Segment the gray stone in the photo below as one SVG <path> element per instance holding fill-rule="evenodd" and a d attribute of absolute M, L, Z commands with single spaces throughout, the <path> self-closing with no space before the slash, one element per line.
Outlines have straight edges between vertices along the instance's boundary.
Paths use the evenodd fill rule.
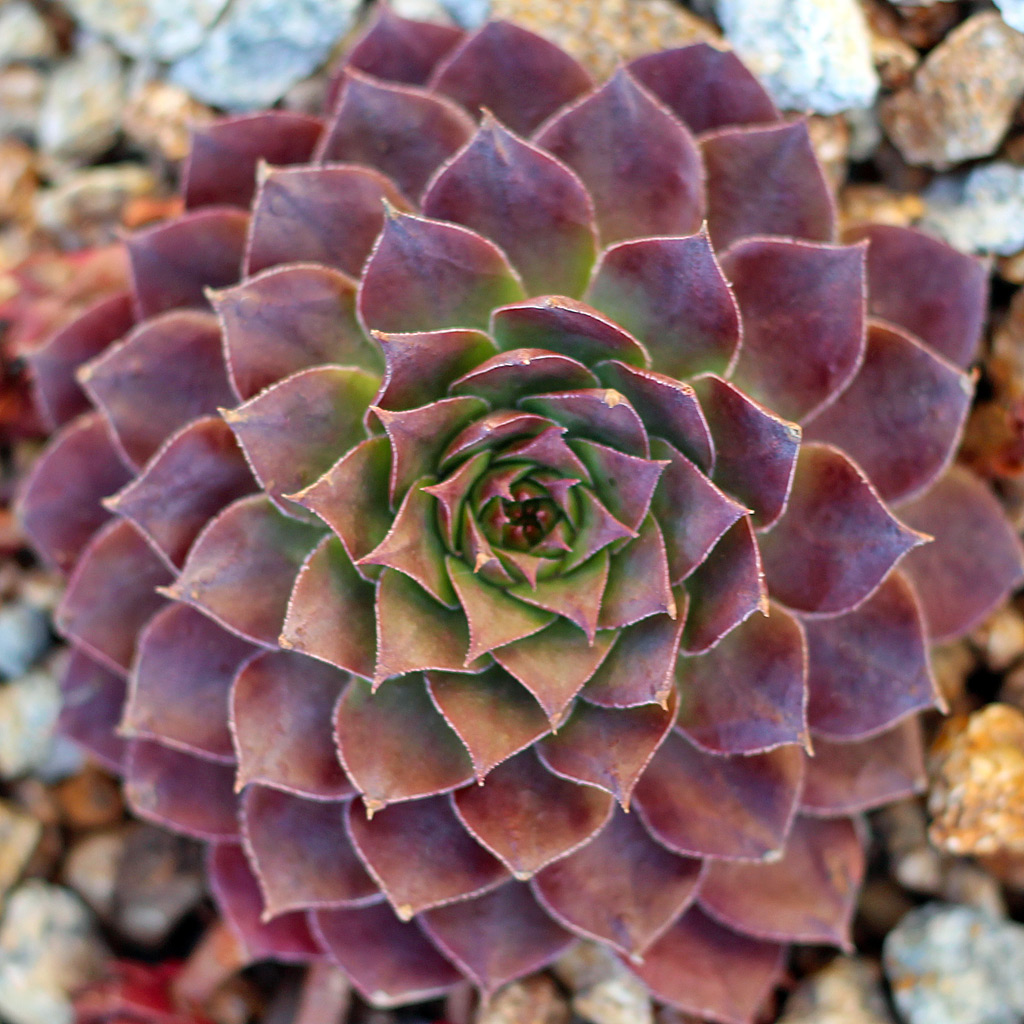
<path fill-rule="evenodd" d="M 572 1009 L 577 1016 L 594 1024 L 653 1024 L 654 1012 L 650 996 L 646 988 L 610 949 L 593 942 L 581 942 L 574 946 L 553 965 L 553 973 L 573 992 Z"/>
<path fill-rule="evenodd" d="M 802 982 L 789 998 L 778 1024 L 892 1024 L 893 1019 L 882 994 L 880 972 L 877 966 L 862 958 L 847 956 L 839 956 L 827 966 Z"/>
<path fill-rule="evenodd" d="M 10 1024 L 70 1024 L 75 1019 L 69 995 L 97 975 L 105 959 L 105 951 L 93 927 L 91 915 L 80 899 L 68 890 L 31 879 L 18 888 L 9 898 L 0 927 L 0 1015 Z"/>
<path fill-rule="evenodd" d="M 909 912 L 884 941 L 883 961 L 898 1012 L 910 1024 L 1019 1024 L 1024 1011 L 1024 927 L 965 906 L 931 903 Z"/>
<path fill-rule="evenodd" d="M 40 109 L 46 92 L 47 76 L 38 68 L 27 65 L 18 65 L 0 71 L 0 137 L 8 136 L 32 139 L 35 135 Z"/>
<path fill-rule="evenodd" d="M 486 21 L 490 15 L 491 4 L 489 0 L 441 0 L 441 4 L 456 23 L 464 28 L 471 29 L 478 27 Z"/>
<path fill-rule="evenodd" d="M 57 54 L 57 42 L 48 24 L 33 6 L 23 0 L 14 0 L 0 7 L 0 67 L 19 62 L 48 60 Z"/>
<path fill-rule="evenodd" d="M 213 24 L 227 6 L 227 0 L 66 0 L 66 5 L 80 22 L 95 32 L 108 38 L 123 52 L 137 58 L 151 57 L 163 61 L 170 61 L 183 56 L 198 47 Z"/>
<path fill-rule="evenodd" d="M 872 105 L 880 83 L 872 62 L 869 34 L 864 15 L 856 0 L 717 0 L 717 15 L 728 40 L 782 108 L 831 114 Z"/>
<path fill-rule="evenodd" d="M 444 3 L 439 0 L 393 0 L 390 4 L 392 11 L 401 17 L 423 21 L 445 23 L 450 24 L 452 19 Z"/>
<path fill-rule="evenodd" d="M 1024 32 L 1024 0 L 994 0 L 995 5 L 1000 11 L 1005 22 L 1014 29 L 1020 32 Z"/>
<path fill-rule="evenodd" d="M 939 235 L 955 247 L 965 252 L 1011 255 L 1024 249 L 1024 168 L 1003 162 L 995 162 L 977 167 L 965 176 L 938 178 L 925 194 L 928 210 L 922 222 L 922 227 Z"/>
<path fill-rule="evenodd" d="M 7 801 L 0 801 L 0 905 L 8 892 L 20 877 L 38 843 L 42 833 L 42 825 L 38 820 Z"/>
<path fill-rule="evenodd" d="M 360 4 L 358 0 L 237 0 L 198 49 L 171 66 L 170 78 L 203 102 L 233 110 L 246 110 L 268 106 L 279 100 L 293 84 L 310 74 L 325 61 L 338 39 L 351 27 Z"/>
<path fill-rule="evenodd" d="M 58 685 L 50 671 L 38 670 L 0 687 L 0 778 L 13 778 L 30 771 L 47 760 L 61 701 Z"/>
<path fill-rule="evenodd" d="M 27 604 L 11 603 L 0 607 L 0 676 L 10 679 L 24 674 L 51 646 L 52 640 L 47 616 L 42 610 Z"/>

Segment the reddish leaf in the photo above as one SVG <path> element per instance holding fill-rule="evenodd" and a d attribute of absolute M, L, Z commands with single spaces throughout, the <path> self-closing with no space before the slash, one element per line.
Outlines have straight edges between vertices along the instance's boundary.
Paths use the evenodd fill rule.
<path fill-rule="evenodd" d="M 628 542 L 611 556 L 608 579 L 603 598 L 599 622 L 600 628 L 618 628 L 630 625 L 650 616 L 666 614 L 672 619 L 676 619 L 677 611 L 671 584 L 665 542 L 654 518 L 649 515 L 641 527 L 637 538 Z"/>
<path fill-rule="evenodd" d="M 665 462 L 638 458 L 602 444 L 577 439 L 572 446 L 588 470 L 596 492 L 612 514 L 633 532 L 639 530 L 647 515 L 655 489 L 665 468 Z"/>
<path fill-rule="evenodd" d="M 491 403 L 493 408 L 513 407 L 520 397 L 552 391 L 572 390 L 597 386 L 598 380 L 592 373 L 574 359 L 545 350 L 525 348 L 498 354 L 486 360 L 451 385 L 450 392 L 455 395 L 474 395 Z"/>
<path fill-rule="evenodd" d="M 58 733 L 72 738 L 109 771 L 121 775 L 127 744 L 116 732 L 121 716 L 126 693 L 124 678 L 86 656 L 81 650 L 73 647 L 61 680 L 62 704 L 58 721 Z"/>
<path fill-rule="evenodd" d="M 625 397 L 613 389 L 594 388 L 560 392 L 528 397 L 519 402 L 520 408 L 545 416 L 566 427 L 570 436 L 599 442 L 630 455 L 645 458 L 649 456 L 648 439 L 642 422 L 636 412 Z"/>

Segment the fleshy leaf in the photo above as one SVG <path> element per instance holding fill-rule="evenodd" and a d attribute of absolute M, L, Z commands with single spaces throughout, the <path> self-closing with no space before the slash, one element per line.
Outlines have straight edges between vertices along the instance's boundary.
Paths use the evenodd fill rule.
<path fill-rule="evenodd" d="M 808 684 L 809 689 L 808 718 L 817 741 L 819 736 L 839 741 L 861 739 L 885 729 L 902 718 L 942 703 L 930 670 L 923 620 L 917 597 L 902 572 L 892 572 L 870 598 L 850 613 L 836 617 L 804 619 L 809 661 Z"/>
<path fill-rule="evenodd" d="M 699 230 L 704 214 L 703 175 L 699 150 L 688 130 L 625 69 L 619 68 L 605 84 L 550 120 L 539 132 L 536 141 L 579 174 L 594 201 L 600 235 L 604 246 L 631 237 L 688 235 Z"/>
<path fill-rule="evenodd" d="M 769 750 L 785 744 L 807 743 L 807 643 L 799 621 L 777 605 L 765 616 L 755 615 L 738 626 L 712 650 L 700 656 L 680 659 L 676 675 L 680 696 L 679 726 L 695 744 L 715 754 L 750 754 Z"/>
<path fill-rule="evenodd" d="M 521 408 L 549 418 L 567 428 L 570 436 L 592 440 L 640 458 L 647 458 L 649 454 L 647 435 L 642 422 L 636 412 L 625 397 L 613 389 L 594 388 L 552 393 L 524 398 L 518 403 Z"/>
<path fill-rule="evenodd" d="M 655 519 L 649 515 L 639 530 L 639 535 L 611 555 L 608 579 L 603 598 L 599 624 L 601 628 L 618 628 L 632 624 L 653 615 L 667 614 L 672 619 L 676 618 L 677 611 L 671 584 L 665 541 Z"/>
<path fill-rule="evenodd" d="M 487 401 L 495 408 L 514 406 L 521 396 L 548 392 L 594 387 L 599 383 L 594 375 L 574 359 L 550 351 L 526 348 L 500 353 L 481 363 L 452 384 L 450 390 L 453 395 L 474 395 Z"/>
<path fill-rule="evenodd" d="M 165 602 L 156 589 L 170 581 L 169 570 L 129 523 L 115 520 L 95 535 L 82 554 L 55 613 L 55 623 L 61 634 L 82 645 L 90 654 L 115 671 L 127 671 L 132 662 L 137 635 L 147 621 Z"/>
<path fill-rule="evenodd" d="M 413 800 L 446 792 L 472 780 L 473 774 L 469 758 L 460 740 L 432 704 L 421 676 L 390 681 L 372 693 L 369 684 L 361 680 L 353 680 L 339 701 L 335 721 L 335 735 L 341 759 L 349 776 L 362 794 L 364 803 L 370 813 L 395 802 Z"/>
<path fill-rule="evenodd" d="M 576 440 L 572 446 L 588 470 L 596 492 L 612 514 L 631 531 L 639 530 L 647 515 L 655 489 L 665 467 L 664 463 L 627 454 L 605 445 L 586 440 Z"/>
<path fill-rule="evenodd" d="M 317 118 L 290 111 L 273 110 L 254 114 L 217 120 L 210 124 L 197 125 L 192 130 L 190 151 L 184 171 L 184 195 L 187 208 L 225 204 L 248 209 L 256 189 L 257 166 L 261 160 L 277 166 L 308 162 L 322 129 L 322 122 Z"/>
<path fill-rule="evenodd" d="M 434 177 L 421 202 L 424 216 L 461 224 L 496 242 L 508 256 L 529 293 L 550 292 L 576 296 L 584 290 L 597 252 L 597 240 L 593 224 L 594 213 L 590 197 L 576 175 L 548 154 L 519 139 L 488 115 L 472 140 Z"/>
<path fill-rule="evenodd" d="M 325 363 L 343 364 L 379 372 L 383 364 L 380 354 L 364 335 L 355 318 L 355 282 L 334 269 L 319 266 L 297 265 L 271 269 L 236 286 L 213 294 L 211 300 L 221 323 L 229 373 L 240 399 L 249 399 L 269 386 L 298 371 Z"/>
<path fill-rule="evenodd" d="M 440 672 L 428 672 L 428 691 L 436 707 L 459 736 L 470 755 L 478 781 L 483 779 L 493 768 L 550 730 L 548 719 L 529 692 L 498 665 L 493 665 L 478 676 Z"/>
<path fill-rule="evenodd" d="M 950 640 L 965 633 L 984 618 L 1020 582 L 1024 573 L 1024 552 L 999 503 L 986 485 L 968 470 L 953 465 L 926 494 L 900 507 L 900 516 L 910 527 L 934 535 L 933 542 L 908 556 L 902 566 L 920 599 L 930 641 Z"/>
<path fill-rule="evenodd" d="M 376 626 L 373 612 L 374 594 L 372 585 L 360 576 L 340 542 L 334 536 L 325 536 L 307 557 L 300 570 L 290 597 L 279 641 L 280 647 L 296 651 L 367 678 L 372 677 L 375 657 Z"/>
<path fill-rule="evenodd" d="M 712 863 L 702 883 L 699 899 L 701 907 L 726 925 L 759 939 L 820 943 L 850 947 L 849 930 L 856 898 L 864 871 L 864 851 L 861 839 L 851 819 L 833 820 L 798 818 L 791 830 L 781 858 L 769 864 Z"/>
<path fill-rule="evenodd" d="M 234 761 L 231 735 L 228 727 L 229 691 L 239 666 L 254 653 L 250 644 L 223 630 L 209 619 L 185 605 L 172 604 L 156 614 L 141 633 L 131 675 L 129 696 L 125 707 L 123 728 L 127 734 L 145 736 L 198 755 L 228 762 Z"/>
<path fill-rule="evenodd" d="M 447 797 L 434 797 L 389 806 L 368 817 L 361 801 L 353 801 L 347 818 L 350 835 L 361 858 L 402 920 L 407 920 L 426 909 L 466 898 L 492 889 L 509 876 L 506 869 L 466 833 L 451 807 Z"/>
<path fill-rule="evenodd" d="M 835 210 L 829 187 L 814 152 L 805 121 L 794 121 L 787 124 L 722 130 L 703 139 L 701 144 L 706 170 L 709 233 L 716 249 L 721 251 L 740 239 L 760 235 L 777 235 L 813 241 L 832 241 L 835 230 Z"/>
<path fill-rule="evenodd" d="M 701 862 L 674 855 L 653 841 L 635 817 L 618 809 L 602 831 L 584 847 L 539 872 L 531 885 L 540 902 L 562 923 L 575 931 L 612 945 L 628 956 L 641 954 L 691 903 L 699 884 Z"/>
<path fill-rule="evenodd" d="M 780 239 L 752 239 L 738 243 L 723 258 L 723 268 L 732 285 L 741 313 L 744 339 L 731 379 L 746 393 L 783 417 L 800 421 L 828 403 L 851 380 L 862 360 L 865 342 L 865 248 L 861 246 L 825 246 Z"/>
<path fill-rule="evenodd" d="M 574 937 L 551 919 L 538 905 L 525 883 L 511 882 L 479 898 L 428 911 L 422 919 L 422 926 L 432 941 L 483 989 L 488 996 L 506 982 L 543 968 L 556 959 L 574 941 Z"/>
<path fill-rule="evenodd" d="M 673 378 L 684 378 L 700 372 L 725 372 L 732 362 L 740 343 L 740 321 L 738 308 L 720 268 L 706 232 L 679 238 L 648 238 L 614 244 L 602 254 L 584 298 L 636 337 L 650 353 L 653 370 Z"/>
<path fill-rule="evenodd" d="M 721 1024 L 748 1024 L 757 1014 L 784 970 L 786 947 L 754 940 L 718 925 L 693 907 L 645 952 L 643 963 L 632 967 L 655 997 L 678 1009 Z"/>
<path fill-rule="evenodd" d="M 904 525 L 889 512 L 861 470 L 837 449 L 821 444 L 803 444 L 799 454 L 789 503 L 785 512 L 773 529 L 761 537 L 760 544 L 770 594 L 797 611 L 831 614 L 851 610 L 873 592 L 900 558 L 914 547 L 926 541 L 928 536 Z"/>
<path fill-rule="evenodd" d="M 178 580 L 168 589 L 172 597 L 193 605 L 233 632 L 257 643 L 276 647 L 294 580 L 305 558 L 321 538 L 321 530 L 283 515 L 265 495 L 255 495 L 235 502 L 210 521 L 191 549 Z"/>
<path fill-rule="evenodd" d="M 206 308 L 205 290 L 234 284 L 240 277 L 249 215 L 240 210 L 223 207 L 208 207 L 130 235 L 127 240 L 136 310 L 140 319 L 182 307 Z"/>
<path fill-rule="evenodd" d="M 780 116 L 767 92 L 733 52 L 704 43 L 647 54 L 630 62 L 627 67 L 630 73 L 664 103 L 696 134 L 732 126 L 777 121 Z"/>
<path fill-rule="evenodd" d="M 108 770 L 122 775 L 127 743 L 115 732 L 119 723 L 126 694 L 126 685 L 122 674 L 117 674 L 87 656 L 79 649 L 72 648 L 60 683 L 62 701 L 57 729 L 60 734 L 71 738 Z"/>
<path fill-rule="evenodd" d="M 790 746 L 751 756 L 722 757 L 701 752 L 675 731 L 661 745 L 635 789 L 634 804 L 647 827 L 659 842 L 684 855 L 746 860 L 765 860 L 775 856 L 786 840 L 799 797 L 803 773 L 804 755 L 798 747 Z"/>
<path fill-rule="evenodd" d="M 608 819 L 613 803 L 611 796 L 596 787 L 561 778 L 543 767 L 533 750 L 527 749 L 495 767 L 482 785 L 463 788 L 453 795 L 453 805 L 461 821 L 473 836 L 503 862 L 518 880 L 526 879 L 551 862 L 564 856 L 588 842 Z"/>
<path fill-rule="evenodd" d="M 308 262 L 331 266 L 357 279 L 384 223 L 386 202 L 400 210 L 409 210 L 408 202 L 391 181 L 377 170 L 353 165 L 321 165 L 292 168 L 261 167 L 257 196 L 253 205 L 246 255 L 246 274 L 253 274 L 278 264 Z"/>
<path fill-rule="evenodd" d="M 235 403 L 224 364 L 218 323 L 211 313 L 179 309 L 142 323 L 123 340 L 86 365 L 79 373 L 80 382 L 111 423 L 118 442 L 135 465 L 144 465 L 171 434 L 199 416 L 212 415 L 222 406 Z"/>
<path fill-rule="evenodd" d="M 339 800 L 355 792 L 339 763 L 330 723 L 338 697 L 347 682 L 347 676 L 330 667 L 288 652 L 276 651 L 259 654 L 238 673 L 231 690 L 231 723 L 238 763 L 236 789 L 256 783 L 315 800 Z"/>
<path fill-rule="evenodd" d="M 938 477 L 955 453 L 974 390 L 971 379 L 905 332 L 877 322 L 870 324 L 864 362 L 848 387 L 806 427 L 807 439 L 831 443 L 852 456 L 868 475 L 884 500 L 892 502 L 923 491 Z"/>
<path fill-rule="evenodd" d="M 352 905 L 375 900 L 379 892 L 356 855 L 344 825 L 345 804 L 335 802 L 315 801 L 261 786 L 251 786 L 243 795 L 241 805 L 243 836 L 265 903 L 264 920 L 299 909 Z"/>
<path fill-rule="evenodd" d="M 591 88 L 591 78 L 576 61 L 554 44 L 518 26 L 502 21 L 489 21 L 464 41 L 437 67 L 430 83 L 433 89 L 452 98 L 475 114 L 483 109 L 489 111 L 520 136 L 529 134 L 556 110 Z"/>

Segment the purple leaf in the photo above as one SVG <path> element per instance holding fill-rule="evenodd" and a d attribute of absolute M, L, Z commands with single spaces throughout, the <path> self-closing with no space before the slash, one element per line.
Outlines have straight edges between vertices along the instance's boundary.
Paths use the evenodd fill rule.
<path fill-rule="evenodd" d="M 635 457 L 605 445 L 586 440 L 576 440 L 572 446 L 588 470 L 596 493 L 609 509 L 629 530 L 638 531 L 647 516 L 655 490 L 665 468 L 664 461 Z"/>
<path fill-rule="evenodd" d="M 494 408 L 513 407 L 520 397 L 554 391 L 573 390 L 598 386 L 598 380 L 592 373 L 574 359 L 549 351 L 527 348 L 500 353 L 484 361 L 451 385 L 450 392 L 455 395 L 473 395 L 488 401 Z"/>
<path fill-rule="evenodd" d="M 671 619 L 676 619 L 677 610 L 671 584 L 665 542 L 655 519 L 649 515 L 641 527 L 638 536 L 611 555 L 608 579 L 603 598 L 599 624 L 600 628 L 619 628 L 630 625 L 648 617 L 665 614 Z"/>
<path fill-rule="evenodd" d="M 637 457 L 647 458 L 649 454 L 647 435 L 642 422 L 636 412 L 625 397 L 613 389 L 593 388 L 551 393 L 522 399 L 518 405 L 525 410 L 545 416 L 566 427 L 571 437 L 593 440 Z"/>
<path fill-rule="evenodd" d="M 585 633 L 589 644 L 593 645 L 600 615 L 602 600 L 608 578 L 609 566 L 609 557 L 606 550 L 594 556 L 581 566 L 561 575 L 538 581 L 535 587 L 528 584 L 514 584 L 506 592 L 522 601 L 564 617 L 577 626 Z"/>
<path fill-rule="evenodd" d="M 126 685 L 123 677 L 88 657 L 80 649 L 72 648 L 61 681 L 62 704 L 56 730 L 62 735 L 69 737 L 81 746 L 107 770 L 118 775 L 123 774 L 127 743 L 117 733 L 126 693 Z"/>

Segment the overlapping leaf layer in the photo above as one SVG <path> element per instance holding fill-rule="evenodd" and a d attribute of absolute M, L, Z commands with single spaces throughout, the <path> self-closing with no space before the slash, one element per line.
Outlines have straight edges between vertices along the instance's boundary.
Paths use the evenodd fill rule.
<path fill-rule="evenodd" d="M 720 1022 L 749 1021 L 777 977 L 788 942 L 845 943 L 864 858 L 857 814 L 919 787 L 922 758 L 914 713 L 937 703 L 927 645 L 967 631 L 1021 578 L 1021 549 L 984 484 L 951 463 L 972 394 L 971 363 L 985 312 L 985 276 L 979 264 L 916 232 L 881 226 L 838 240 L 833 203 L 801 121 L 785 120 L 736 57 L 703 45 L 642 57 L 600 86 L 553 44 L 503 22 L 472 33 L 405 21 L 382 9 L 337 76 L 327 118 L 270 112 L 200 128 L 186 172 L 184 216 L 131 237 L 132 296 L 110 298 L 58 334 L 33 360 L 40 405 L 60 429 L 25 490 L 21 514 L 41 553 L 70 575 L 57 623 L 74 648 L 65 684 L 64 728 L 123 776 L 136 813 L 209 842 L 212 889 L 253 958 L 333 958 L 368 999 L 388 1006 L 440 994 L 468 976 L 485 992 L 550 962 L 581 935 L 618 949 L 659 999 Z"/>

